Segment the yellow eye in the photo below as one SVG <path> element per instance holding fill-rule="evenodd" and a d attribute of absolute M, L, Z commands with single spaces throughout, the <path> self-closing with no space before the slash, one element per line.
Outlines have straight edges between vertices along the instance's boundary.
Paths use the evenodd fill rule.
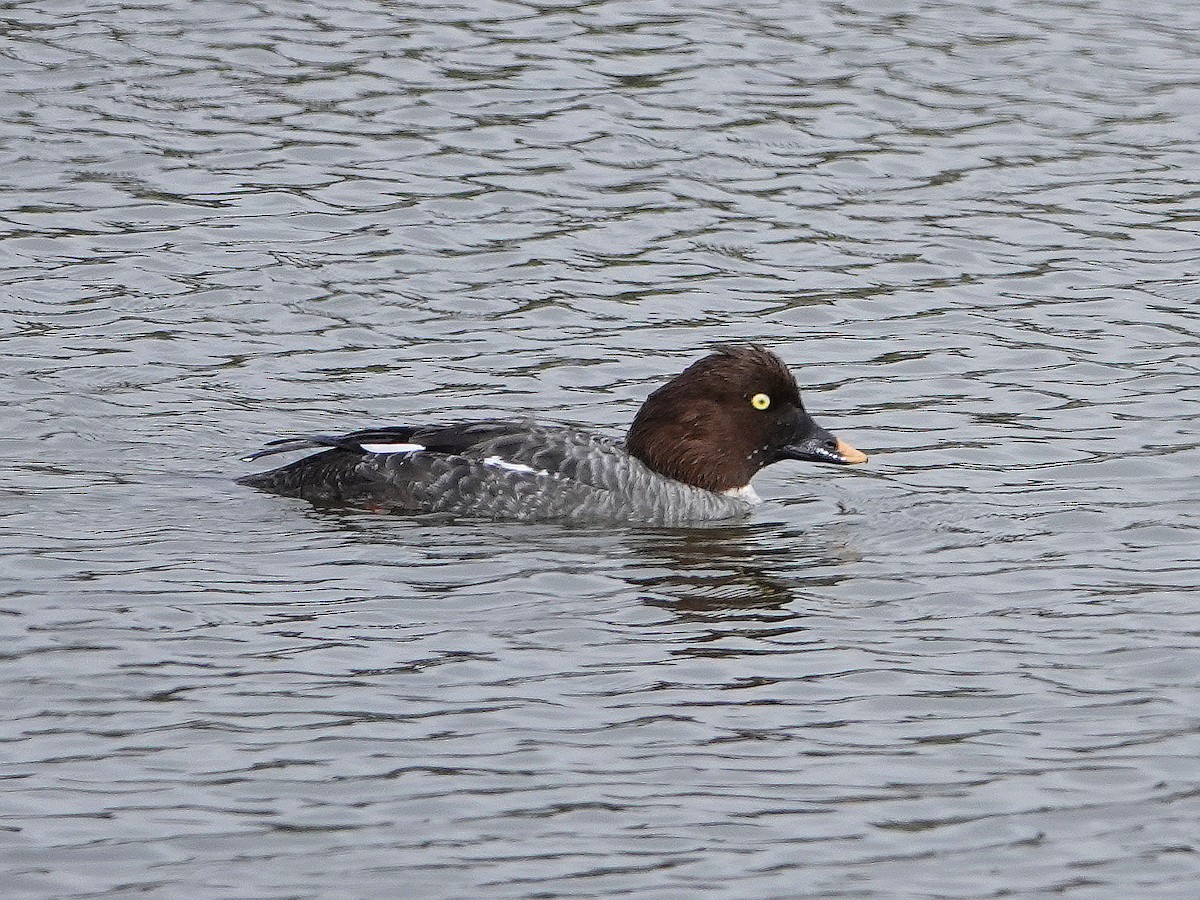
<path fill-rule="evenodd" d="M 761 411 L 765 410 L 771 405 L 771 399 L 766 393 L 759 393 L 752 396 L 751 403 L 754 408 Z"/>

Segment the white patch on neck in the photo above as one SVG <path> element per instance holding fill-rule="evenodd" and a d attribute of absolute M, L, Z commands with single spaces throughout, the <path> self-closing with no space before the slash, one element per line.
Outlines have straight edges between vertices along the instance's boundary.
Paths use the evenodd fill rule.
<path fill-rule="evenodd" d="M 359 445 L 364 450 L 368 452 L 377 454 L 414 453 L 426 449 L 424 445 L 413 443 L 399 443 L 395 444 L 377 443 L 363 443 Z"/>
<path fill-rule="evenodd" d="M 763 502 L 761 498 L 749 483 L 741 487 L 729 489 L 722 492 L 722 495 L 743 501 L 753 506 L 759 505 Z"/>
<path fill-rule="evenodd" d="M 505 460 L 498 455 L 494 455 L 481 460 L 486 465 L 503 469 L 509 471 L 525 473 L 535 473 L 536 470 L 529 466 L 524 464 L 515 463 Z"/>

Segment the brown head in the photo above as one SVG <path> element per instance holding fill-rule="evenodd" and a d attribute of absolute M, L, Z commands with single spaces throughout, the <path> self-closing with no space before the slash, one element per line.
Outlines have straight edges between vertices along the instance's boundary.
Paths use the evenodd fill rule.
<path fill-rule="evenodd" d="M 633 421 L 626 441 L 629 452 L 659 474 L 716 492 L 744 488 L 759 469 L 785 458 L 846 464 L 866 461 L 866 456 L 817 425 L 804 410 L 794 376 L 776 355 L 756 344 L 726 346 L 695 363 L 649 396 Z"/>

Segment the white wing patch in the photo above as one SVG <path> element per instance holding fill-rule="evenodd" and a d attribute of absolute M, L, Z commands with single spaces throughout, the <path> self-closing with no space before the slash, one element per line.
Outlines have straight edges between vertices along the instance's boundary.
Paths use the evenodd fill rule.
<path fill-rule="evenodd" d="M 363 443 L 359 445 L 367 452 L 375 454 L 410 454 L 425 450 L 425 445 L 414 443 Z M 537 470 L 530 466 L 505 460 L 497 454 L 482 459 L 484 465 L 513 472 L 536 474 L 549 474 L 542 470 Z"/>
<path fill-rule="evenodd" d="M 509 471 L 527 473 L 534 473 L 538 471 L 527 465 L 523 464 L 515 463 L 505 460 L 497 455 L 493 455 L 482 460 L 485 465 L 491 466 Z M 542 474 L 547 474 L 543 471 Z"/>
<path fill-rule="evenodd" d="M 415 443 L 398 443 L 394 444 L 378 443 L 360 443 L 361 448 L 369 453 L 382 454 L 399 454 L 413 453 L 424 450 L 426 446 Z"/>

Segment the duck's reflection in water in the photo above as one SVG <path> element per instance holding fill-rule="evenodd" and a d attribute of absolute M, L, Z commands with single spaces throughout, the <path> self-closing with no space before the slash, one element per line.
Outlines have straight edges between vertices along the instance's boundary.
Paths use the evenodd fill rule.
<path fill-rule="evenodd" d="M 647 593 L 642 599 L 646 604 L 670 610 L 681 616 L 711 617 L 720 614 L 760 612 L 774 619 L 801 615 L 808 599 L 847 578 L 848 564 L 859 560 L 859 555 L 834 535 L 797 532 L 780 522 L 646 532 L 629 541 L 634 550 L 626 581 Z"/>
<path fill-rule="evenodd" d="M 685 618 L 744 618 L 777 621 L 828 607 L 827 590 L 845 580 L 861 556 L 853 546 L 853 534 L 830 529 L 802 530 L 788 522 L 749 522 L 697 528 L 608 528 L 539 524 L 489 523 L 434 515 L 386 516 L 358 511 L 309 509 L 308 517 L 344 535 L 340 550 L 385 545 L 390 549 L 385 563 L 374 550 L 366 553 L 374 564 L 389 564 L 416 594 L 445 592 L 448 581 L 477 587 L 506 585 L 510 588 L 549 573 L 605 576 L 610 590 L 621 594 L 620 584 L 647 605 L 663 609 Z"/>

